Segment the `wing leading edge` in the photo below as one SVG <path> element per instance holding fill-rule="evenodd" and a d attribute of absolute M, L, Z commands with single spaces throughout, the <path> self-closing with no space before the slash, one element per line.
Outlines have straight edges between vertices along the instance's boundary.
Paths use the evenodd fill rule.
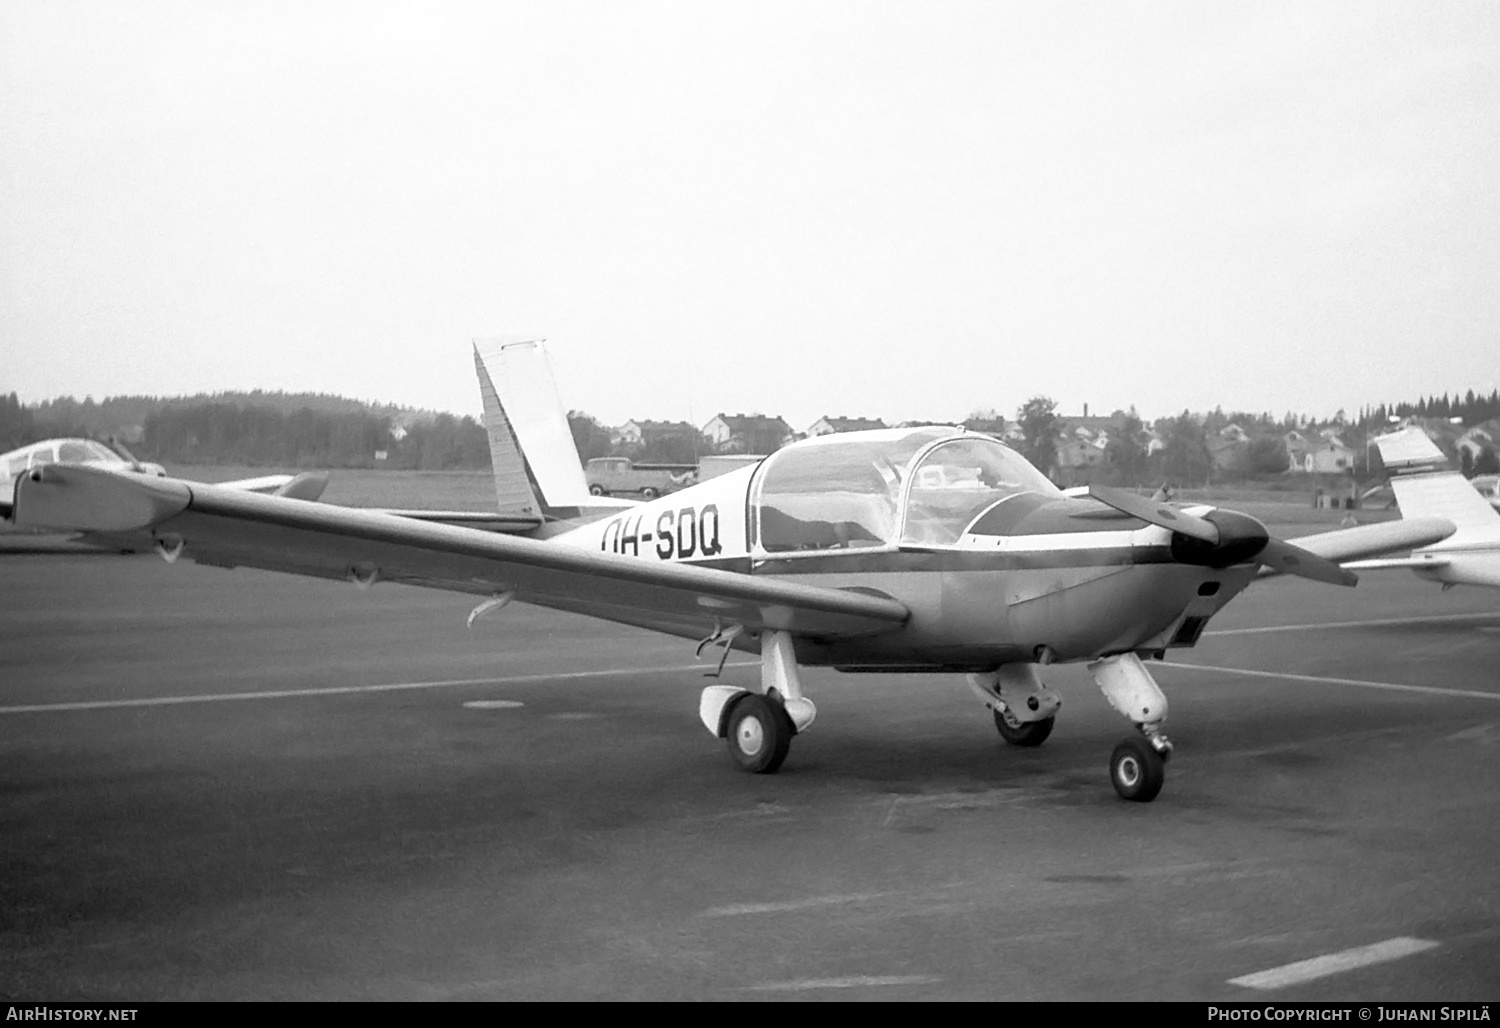
<path fill-rule="evenodd" d="M 22 477 L 15 491 L 15 514 L 18 525 L 93 532 L 150 532 L 167 555 L 185 554 L 199 563 L 227 567 L 244 566 L 367 584 L 385 580 L 492 597 L 510 592 L 518 600 L 693 637 L 705 636 L 718 624 L 739 624 L 750 630 L 769 628 L 823 638 L 867 635 L 899 628 L 910 616 L 907 607 L 892 598 L 671 563 L 652 562 L 560 544 L 408 519 L 383 513 L 232 490 L 167 478 L 147 479 L 79 466 L 52 466 Z"/>

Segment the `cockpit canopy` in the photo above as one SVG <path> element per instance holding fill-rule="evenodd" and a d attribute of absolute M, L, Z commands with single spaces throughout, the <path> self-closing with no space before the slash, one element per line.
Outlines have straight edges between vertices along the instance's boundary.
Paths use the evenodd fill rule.
<path fill-rule="evenodd" d="M 936 546 L 957 545 L 965 529 L 996 502 L 1025 491 L 1060 498 L 1061 491 L 1016 453 L 993 438 L 946 427 L 926 427 L 825 436 L 783 449 L 767 458 L 757 478 L 751 501 L 752 532 L 761 551 L 776 554 L 816 553 L 863 548 L 889 548 L 897 545 Z"/>
<path fill-rule="evenodd" d="M 86 439 L 70 438 L 49 440 L 22 448 L 7 455 L 5 472 L 13 478 L 29 468 L 58 462 L 83 463 L 102 461 L 120 462 L 121 458 L 102 443 Z"/>

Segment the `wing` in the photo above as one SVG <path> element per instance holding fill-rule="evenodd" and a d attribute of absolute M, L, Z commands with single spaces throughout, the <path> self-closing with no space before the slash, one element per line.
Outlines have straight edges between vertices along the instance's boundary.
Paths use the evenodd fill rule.
<path fill-rule="evenodd" d="M 1349 562 L 1342 566 L 1358 570 L 1370 570 L 1400 568 L 1417 569 L 1436 569 L 1446 567 L 1452 562 L 1448 559 L 1428 555 L 1412 557 L 1384 558 Z"/>
<path fill-rule="evenodd" d="M 150 533 L 169 560 L 184 552 L 199 563 L 228 567 L 243 566 L 356 582 L 390 581 L 488 596 L 513 594 L 515 599 L 691 637 L 705 637 L 718 623 L 787 630 L 799 635 L 827 638 L 866 635 L 899 628 L 910 614 L 905 606 L 890 597 L 814 586 L 668 562 L 658 562 L 357 509 L 228 489 L 167 478 L 148 479 L 80 466 L 50 466 L 23 476 L 16 489 L 15 514 L 18 525 L 104 533 Z"/>
<path fill-rule="evenodd" d="M 1437 517 L 1419 517 L 1357 526 L 1290 540 L 1298 547 L 1348 568 L 1360 569 L 1406 565 L 1368 563 L 1350 563 L 1379 555 L 1431 545 L 1453 534 L 1456 528 L 1450 520 Z M 1281 573 L 1271 568 L 1263 568 L 1259 577 L 1266 577 Z"/>

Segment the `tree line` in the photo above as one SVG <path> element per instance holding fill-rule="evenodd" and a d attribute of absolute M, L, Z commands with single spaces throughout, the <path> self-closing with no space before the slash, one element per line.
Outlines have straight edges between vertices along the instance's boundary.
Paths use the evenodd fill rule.
<path fill-rule="evenodd" d="M 120 396 L 99 401 L 61 397 L 28 407 L 13 393 L 0 396 L 0 451 L 52 436 L 104 437 L 122 434 L 142 458 L 168 462 L 340 468 L 483 469 L 489 466 L 487 432 L 475 419 L 372 404 L 324 394 L 254 392 L 175 398 Z M 1202 416 L 1184 412 L 1154 423 L 1161 446 L 1150 452 L 1151 428 L 1132 410 L 1114 412 L 1103 462 L 1091 475 L 1092 480 L 1130 486 L 1164 481 L 1201 482 L 1216 474 L 1207 438 L 1233 422 L 1251 430 L 1251 438 L 1217 474 L 1240 479 L 1275 475 L 1287 469 L 1288 455 L 1278 433 L 1306 422 L 1290 412 L 1278 420 L 1269 413 L 1215 410 Z M 643 462 L 692 463 L 714 448 L 701 434 L 658 436 L 634 447 L 614 441 L 610 430 L 582 411 L 568 411 L 568 422 L 580 460 L 621 454 Z M 1500 389 L 1485 395 L 1472 391 L 1363 408 L 1352 421 L 1340 410 L 1333 420 L 1357 435 L 1377 431 L 1395 417 L 1458 419 L 1468 425 L 1500 417 Z M 1036 395 L 1015 411 L 1022 455 L 1044 471 L 1057 465 L 1058 427 L 1065 421 L 1050 398 Z M 963 422 L 975 430 L 1001 433 L 1008 427 L 1006 419 L 992 410 Z M 1470 474 L 1489 471 L 1494 455 L 1488 450 L 1462 468 Z M 1361 463 L 1369 450 L 1349 438 Z M 1356 476 L 1370 471 L 1357 465 Z M 121 432 L 128 425 L 140 434 Z"/>
<path fill-rule="evenodd" d="M 147 415 L 139 451 L 157 462 L 228 463 L 306 468 L 478 469 L 490 467 L 487 431 L 471 417 L 459 418 L 446 413 L 396 429 L 390 417 L 357 411 L 334 412 L 302 407 L 286 413 L 276 407 L 210 403 L 195 406 L 168 408 Z"/>
<path fill-rule="evenodd" d="M 99 438 L 120 435 L 129 427 L 129 444 L 138 457 L 159 462 L 195 464 L 239 464 L 302 468 L 485 469 L 489 467 L 488 433 L 475 419 L 445 413 L 399 420 L 367 405 L 337 397 L 318 397 L 320 405 L 298 405 L 286 394 L 243 394 L 249 397 L 275 396 L 274 402 L 235 402 L 227 399 L 142 406 L 135 397 L 113 398 L 98 404 L 64 398 L 28 408 L 14 394 L 0 395 L 0 450 L 9 450 L 46 438 L 73 436 Z"/>

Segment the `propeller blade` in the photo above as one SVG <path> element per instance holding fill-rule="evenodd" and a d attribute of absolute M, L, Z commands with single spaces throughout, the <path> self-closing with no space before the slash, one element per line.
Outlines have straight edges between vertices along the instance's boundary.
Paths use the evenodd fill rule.
<path fill-rule="evenodd" d="M 110 435 L 105 440 L 106 444 L 118 454 L 133 465 L 133 469 L 137 472 L 141 472 L 145 469 L 139 460 L 116 436 Z"/>
<path fill-rule="evenodd" d="M 1088 495 L 1113 508 L 1136 518 L 1212 545 L 1217 545 L 1220 540 L 1220 529 L 1210 521 L 1178 510 L 1163 502 L 1148 500 L 1124 491 L 1097 485 L 1089 485 Z"/>
<path fill-rule="evenodd" d="M 1358 576 L 1334 563 L 1307 550 L 1287 542 L 1271 538 L 1256 559 L 1274 571 L 1291 574 L 1331 584 L 1354 586 L 1358 580 Z"/>

